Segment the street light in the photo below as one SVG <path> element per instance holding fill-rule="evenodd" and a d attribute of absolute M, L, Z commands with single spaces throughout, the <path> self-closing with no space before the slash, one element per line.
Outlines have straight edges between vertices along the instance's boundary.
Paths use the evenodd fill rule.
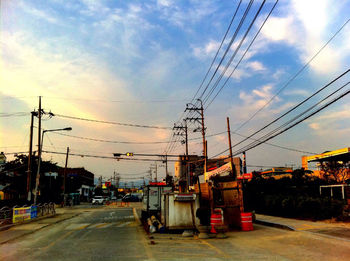
<path fill-rule="evenodd" d="M 37 170 L 36 181 L 34 199 L 34 205 L 36 205 L 37 201 L 37 192 L 39 184 L 40 177 L 40 173 L 41 157 L 43 145 L 44 135 L 47 132 L 64 131 L 71 131 L 72 129 L 71 127 L 67 127 L 65 128 L 55 129 L 47 130 L 43 130 L 42 135 L 41 142 L 41 146 L 38 153 L 38 166 Z"/>

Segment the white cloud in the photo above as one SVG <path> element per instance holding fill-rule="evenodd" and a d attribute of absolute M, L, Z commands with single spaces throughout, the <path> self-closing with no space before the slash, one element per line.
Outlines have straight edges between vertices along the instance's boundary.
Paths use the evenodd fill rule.
<path fill-rule="evenodd" d="M 321 128 L 319 124 L 317 123 L 311 123 L 310 122 L 309 127 L 314 130 L 319 130 Z"/>
<path fill-rule="evenodd" d="M 257 61 L 251 61 L 253 62 L 248 62 L 246 66 L 247 68 L 251 69 L 256 72 L 263 71 L 267 70 L 266 69 L 266 68 L 261 62 Z"/>
<path fill-rule="evenodd" d="M 52 13 L 50 14 L 42 10 L 38 9 L 26 4 L 23 2 L 19 2 L 19 4 L 24 11 L 29 14 L 40 19 L 42 19 L 50 23 L 55 24 L 60 24 L 58 20 L 54 17 Z"/>
<path fill-rule="evenodd" d="M 199 22 L 207 16 L 211 14 L 216 12 L 217 6 L 211 1 L 207 1 L 201 0 L 203 1 L 191 1 L 191 4 L 187 6 L 181 6 L 177 5 L 176 1 L 171 3 L 168 1 L 158 1 L 158 6 L 160 10 L 159 10 L 161 14 L 161 18 L 171 23 L 172 24 L 185 30 L 190 30 L 187 24 L 194 24 Z"/>
<path fill-rule="evenodd" d="M 290 89 L 292 90 L 288 90 L 284 92 L 285 95 L 298 96 L 308 97 L 310 94 L 310 92 L 308 90 L 304 89 Z"/>
<path fill-rule="evenodd" d="M 272 78 L 276 80 L 277 82 L 281 77 L 282 76 L 286 73 L 284 69 L 278 69 L 272 74 Z"/>
<path fill-rule="evenodd" d="M 288 43 L 289 44 L 295 44 L 297 39 L 296 38 L 296 31 L 295 33 L 292 26 L 295 20 L 291 17 L 287 17 L 283 18 L 279 17 L 270 17 L 269 19 L 263 28 L 261 32 L 263 36 L 267 39 L 271 41 L 284 41 Z"/>
<path fill-rule="evenodd" d="M 279 17 L 273 16 L 269 18 L 262 31 L 263 40 L 264 44 L 259 47 L 260 49 L 265 48 L 271 43 L 281 42 L 293 47 L 299 52 L 299 61 L 303 64 L 310 60 L 316 53 L 329 39 L 336 31 L 340 27 L 341 23 L 334 23 L 339 17 L 339 13 L 342 9 L 342 3 L 328 0 L 311 0 L 307 1 L 299 0 L 294 0 L 284 6 L 285 15 Z M 310 65 L 310 69 L 319 74 L 323 74 L 333 72 L 340 68 L 343 61 L 347 59 L 344 55 L 344 51 L 349 45 L 344 37 L 347 34 L 344 32 L 343 37 L 338 36 L 339 39 L 334 39 L 332 43 L 337 43 L 334 45 L 330 44 L 318 55 Z"/>

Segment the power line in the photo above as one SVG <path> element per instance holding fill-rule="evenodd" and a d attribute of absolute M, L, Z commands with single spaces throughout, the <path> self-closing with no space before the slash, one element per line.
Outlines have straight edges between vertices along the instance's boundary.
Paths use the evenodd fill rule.
<path fill-rule="evenodd" d="M 272 143 L 264 142 L 265 144 L 279 148 L 287 150 L 292 151 L 308 154 L 318 154 L 315 152 L 310 152 L 306 151 L 293 148 L 288 147 L 275 144 Z M 247 138 L 247 136 L 240 134 L 236 132 L 231 131 L 231 133 L 232 133 L 239 136 Z M 260 141 L 259 139 L 250 138 L 248 138 L 256 141 Z"/>
<path fill-rule="evenodd" d="M 77 117 L 64 115 L 58 114 L 54 114 L 54 116 L 71 119 L 78 120 L 93 122 L 108 124 L 123 126 L 131 127 L 144 128 L 163 129 L 172 130 L 172 127 L 167 127 L 157 126 L 147 125 L 133 124 L 116 122 L 100 120 L 83 118 L 81 117 Z"/>
<path fill-rule="evenodd" d="M 231 38 L 230 42 L 226 48 L 224 54 L 220 60 L 219 64 L 217 65 L 215 70 L 209 81 L 206 86 L 201 96 L 203 95 L 208 87 L 215 76 L 220 66 L 223 61 L 233 42 L 241 26 L 247 15 L 248 11 L 249 11 L 254 0 L 250 0 L 250 1 L 242 17 L 238 26 L 235 31 L 235 32 Z M 175 144 L 179 139 L 179 137 L 177 136 L 172 135 L 170 138 L 169 143 L 165 149 L 165 154 L 166 154 L 170 151 L 176 146 Z M 232 23 L 240 6 L 241 2 L 240 2 L 235 12 L 231 21 L 231 23 Z M 203 81 L 201 85 L 197 91 L 195 96 L 193 97 L 191 103 L 195 97 L 202 86 L 204 80 Z M 182 117 L 183 117 L 185 113 L 184 111 L 177 122 L 179 122 Z M 228 30 L 226 31 L 224 39 L 226 37 Z M 186 115 L 191 115 L 191 110 L 190 112 Z M 207 73 L 209 72 L 212 66 L 211 64 L 209 71 Z M 206 75 L 204 79 L 205 79 L 208 76 Z M 216 58 L 216 56 L 213 61 L 212 64 Z M 217 54 L 219 51 L 218 49 Z M 221 49 L 221 44 L 220 47 Z"/>
<path fill-rule="evenodd" d="M 140 142 L 122 141 L 118 141 L 108 140 L 92 138 L 86 137 L 78 136 L 67 134 L 57 132 L 53 132 L 53 133 L 58 135 L 70 137 L 85 140 L 87 140 L 99 142 L 111 143 L 126 144 L 138 144 L 142 145 L 151 144 L 162 144 L 169 143 L 165 141 L 161 142 Z"/>
<path fill-rule="evenodd" d="M 348 23 L 350 20 L 349 18 L 333 35 L 321 48 L 317 51 L 305 65 L 298 70 L 296 74 L 283 85 L 274 96 L 272 96 L 270 100 L 253 114 L 250 118 L 240 125 L 235 131 L 237 131 L 247 124 L 249 122 L 261 111 L 271 103 L 273 99 L 275 99 L 291 82 L 300 75 L 302 71 L 309 66 L 309 65 L 323 50 L 339 33 Z"/>
<path fill-rule="evenodd" d="M 67 97 L 55 97 L 41 96 L 44 97 L 47 99 L 55 99 L 74 100 L 80 101 L 95 102 L 102 102 L 107 103 L 105 102 L 114 103 L 133 103 L 137 104 L 152 103 L 168 103 L 183 102 L 187 100 L 183 100 L 179 99 L 171 100 L 147 100 L 149 101 L 144 100 L 140 101 L 134 100 L 110 100 L 92 99 L 73 98 Z"/>
<path fill-rule="evenodd" d="M 225 52 L 216 68 L 210 80 L 202 93 L 199 98 L 202 98 L 207 89 L 211 83 L 221 65 L 231 47 L 239 32 L 247 16 L 254 1 L 255 0 L 250 0 L 250 1 L 241 19 L 239 24 L 236 29 L 232 37 L 231 36 L 231 40 L 226 49 Z M 265 3 L 265 0 L 262 2 Z"/>
<path fill-rule="evenodd" d="M 286 128 L 279 132 L 265 139 L 264 141 L 267 141 L 283 133 L 293 127 L 297 125 L 321 111 L 326 108 L 332 104 L 350 93 L 350 90 L 347 90 L 342 94 L 338 96 L 338 97 L 327 103 L 312 113 L 306 116 L 300 120 Z M 264 142 L 262 142 L 262 141 L 258 143 L 249 147 L 246 149 L 235 152 L 235 155 L 237 155 L 243 152 L 251 149 L 254 148 Z"/>
<path fill-rule="evenodd" d="M 309 100 L 316 95 L 330 86 L 339 79 L 347 74 L 350 70 L 349 68 L 348 70 L 341 74 L 331 81 L 321 88 L 305 99 L 298 104 L 294 106 L 286 112 L 284 113 L 280 116 L 263 127 L 253 133 L 244 139 L 237 143 L 232 146 L 232 148 L 242 143 L 250 138 L 254 136 L 258 133 L 262 131 L 270 126 L 288 114 L 296 109 Z"/>
<path fill-rule="evenodd" d="M 31 114 L 27 112 L 26 112 L 16 112 L 12 113 L 0 113 L 0 117 L 16 117 L 27 116 Z"/>
<path fill-rule="evenodd" d="M 164 160 L 160 159 L 151 159 L 147 158 L 143 159 L 139 158 L 116 158 L 111 156 L 95 155 L 90 154 L 86 154 L 70 153 L 69 156 L 75 156 L 92 158 L 109 159 L 118 160 L 137 161 L 158 161 L 162 162 Z M 44 150 L 41 152 L 55 154 L 59 154 L 66 155 L 66 152 L 48 151 Z M 170 162 L 175 162 L 178 160 L 167 160 Z"/>
<path fill-rule="evenodd" d="M 218 95 L 222 90 L 229 80 L 234 72 L 235 72 L 237 68 L 255 41 L 257 37 L 261 31 L 267 21 L 278 3 L 279 0 L 276 0 L 275 4 L 274 4 L 269 13 L 262 24 L 261 25 L 259 29 L 253 38 L 243 54 L 230 74 L 226 79 L 222 86 L 221 86 L 219 90 L 212 99 L 207 105 L 205 109 L 207 109 L 216 98 Z M 210 94 L 205 97 L 205 102 L 208 101 L 209 97 L 213 92 L 216 87 L 217 89 L 217 84 L 216 86 Z"/>
<path fill-rule="evenodd" d="M 319 104 L 327 99 L 338 91 L 350 83 L 348 81 L 348 83 L 342 86 L 337 90 L 311 107 L 305 111 L 301 113 L 288 122 L 284 124 L 259 139 L 259 142 L 254 142 L 235 152 L 234 155 L 237 155 L 243 152 L 251 149 L 283 133 L 293 127 L 297 125 L 321 111 L 345 96 L 350 93 L 350 90 L 345 91 L 345 92 L 324 105 L 320 107 L 320 108 L 299 120 L 291 125 L 280 131 L 276 133 L 275 133 L 277 131 L 286 126 L 312 109 Z M 227 151 L 228 151 L 228 149 L 224 151 L 212 157 L 215 157 Z M 272 135 L 274 133 L 276 134 Z M 233 147 L 236 145 L 232 146 Z"/>
<path fill-rule="evenodd" d="M 214 63 L 223 44 L 230 29 L 238 11 L 240 6 L 242 2 L 242 0 L 240 0 L 240 1 L 236 9 L 228 27 L 223 38 L 217 51 L 208 70 L 205 75 L 200 85 L 191 101 L 191 104 L 195 98 L 202 87 Z"/>
<path fill-rule="evenodd" d="M 246 38 L 255 22 L 261 11 L 266 1 L 264 0 L 261 4 L 259 8 L 249 26 L 238 45 L 235 50 L 230 59 L 227 63 L 225 67 L 207 95 L 206 96 L 203 101 L 204 103 L 208 100 L 210 96 L 214 91 L 217 87 L 219 83 L 225 74 L 227 70 L 231 64 L 236 55 L 237 54 Z M 204 92 L 201 96 L 202 99 Z"/>

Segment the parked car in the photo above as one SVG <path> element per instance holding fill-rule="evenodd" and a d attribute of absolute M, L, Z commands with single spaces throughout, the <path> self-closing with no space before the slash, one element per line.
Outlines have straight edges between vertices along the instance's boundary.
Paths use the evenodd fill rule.
<path fill-rule="evenodd" d="M 131 194 L 128 194 L 126 195 L 122 198 L 123 203 L 124 202 L 138 202 L 140 201 L 139 197 L 136 196 Z"/>
<path fill-rule="evenodd" d="M 102 205 L 104 203 L 105 199 L 101 196 L 94 196 L 93 200 L 92 198 L 92 202 L 93 206 L 95 204 L 101 204 Z"/>

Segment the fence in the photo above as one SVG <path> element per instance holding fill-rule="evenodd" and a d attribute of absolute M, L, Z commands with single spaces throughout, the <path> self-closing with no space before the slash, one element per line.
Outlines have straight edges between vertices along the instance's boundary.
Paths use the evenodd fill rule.
<path fill-rule="evenodd" d="M 38 217 L 54 214 L 56 213 L 54 203 L 45 203 L 43 204 L 39 204 L 36 206 L 32 205 L 30 206 L 24 205 L 21 207 L 17 206 L 17 205 L 11 208 L 6 206 L 1 208 L 0 211 L 0 226 L 3 225 L 21 222 L 37 218 Z"/>

